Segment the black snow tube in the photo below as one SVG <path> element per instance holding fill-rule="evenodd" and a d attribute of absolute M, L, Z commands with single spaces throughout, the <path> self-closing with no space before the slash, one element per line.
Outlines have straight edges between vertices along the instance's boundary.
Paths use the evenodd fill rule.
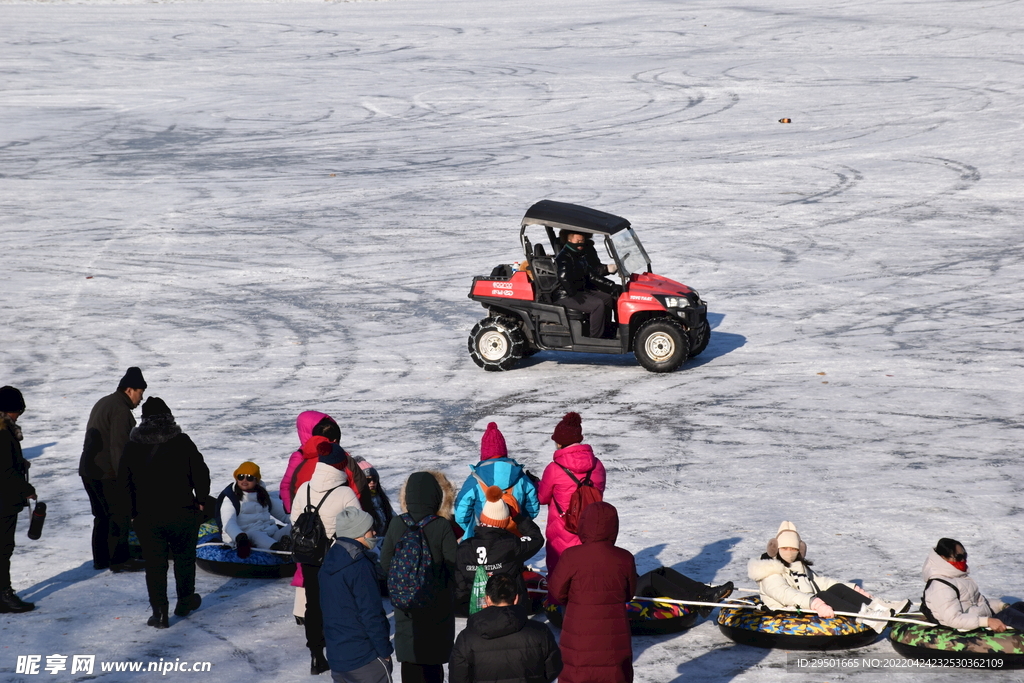
<path fill-rule="evenodd" d="M 722 607 L 719 614 L 718 625 L 723 634 L 738 643 L 763 648 L 794 650 L 826 650 L 854 648 L 867 645 L 879 636 L 870 626 L 856 623 L 855 619 L 839 616 L 826 619 L 811 613 L 774 612 L 762 609 L 736 608 Z M 733 600 L 737 604 L 750 604 Z"/>

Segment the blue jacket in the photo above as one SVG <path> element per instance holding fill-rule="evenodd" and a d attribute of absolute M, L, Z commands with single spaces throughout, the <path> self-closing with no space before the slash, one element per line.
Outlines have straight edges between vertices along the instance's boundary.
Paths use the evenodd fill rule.
<path fill-rule="evenodd" d="M 346 538 L 338 538 L 327 551 L 323 565 L 319 571 L 320 595 L 327 658 L 332 671 L 344 672 L 353 671 L 376 659 L 390 656 L 393 650 L 390 640 L 390 626 L 384 611 L 377 576 L 376 567 L 371 555 L 360 542 Z"/>
<path fill-rule="evenodd" d="M 539 515 L 540 505 L 535 483 L 525 474 L 521 465 L 511 458 L 505 457 L 486 460 L 470 466 L 472 472 L 463 485 L 456 499 L 455 506 L 454 519 L 465 531 L 464 539 L 472 537 L 486 498 L 478 480 L 472 473 L 478 474 L 487 486 L 495 485 L 504 490 L 512 486 L 512 493 L 520 505 L 520 512 L 524 512 L 532 519 Z"/>

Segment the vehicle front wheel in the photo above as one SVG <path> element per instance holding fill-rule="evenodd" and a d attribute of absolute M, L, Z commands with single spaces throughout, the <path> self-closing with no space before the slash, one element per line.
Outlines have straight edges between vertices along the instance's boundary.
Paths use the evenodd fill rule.
<path fill-rule="evenodd" d="M 499 317 L 488 317 L 475 325 L 469 337 L 468 346 L 471 357 L 477 365 L 488 371 L 505 371 L 510 369 L 524 356 L 526 344 L 524 336 L 517 323 L 509 318 Z"/>
<path fill-rule="evenodd" d="M 654 372 L 670 372 L 675 370 L 689 357 L 690 347 L 687 333 L 680 324 L 669 318 L 655 318 L 640 325 L 634 341 L 634 353 L 639 363 L 648 370 Z"/>

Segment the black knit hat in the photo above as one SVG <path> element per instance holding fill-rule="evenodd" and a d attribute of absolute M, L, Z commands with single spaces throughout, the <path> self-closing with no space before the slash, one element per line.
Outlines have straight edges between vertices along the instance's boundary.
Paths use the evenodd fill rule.
<path fill-rule="evenodd" d="M 17 389 L 9 385 L 0 388 L 0 412 L 5 412 L 12 413 L 24 411 L 26 406 L 21 392 Z"/>
<path fill-rule="evenodd" d="M 140 368 L 132 366 L 128 368 L 124 376 L 120 381 L 118 387 L 119 391 L 129 388 L 138 389 L 146 389 L 148 385 L 144 379 Z"/>
<path fill-rule="evenodd" d="M 158 397 L 153 396 L 147 399 L 142 408 L 142 417 L 149 417 L 162 414 L 172 415 L 171 411 L 164 401 Z"/>

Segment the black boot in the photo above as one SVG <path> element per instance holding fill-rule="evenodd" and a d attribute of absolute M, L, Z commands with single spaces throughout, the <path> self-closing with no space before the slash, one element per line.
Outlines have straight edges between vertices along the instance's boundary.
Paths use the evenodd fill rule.
<path fill-rule="evenodd" d="M 315 649 L 310 647 L 311 655 L 311 664 L 310 671 L 311 675 L 318 675 L 327 671 L 330 669 L 329 663 L 327 661 L 322 648 Z"/>
<path fill-rule="evenodd" d="M 701 601 L 707 602 L 720 603 L 726 599 L 734 591 L 734 585 L 731 581 L 719 586 L 710 586 L 705 590 L 701 596 Z M 713 611 L 714 607 L 708 606 L 700 606 L 696 609 L 700 615 L 706 618 Z"/>
<path fill-rule="evenodd" d="M 169 627 L 169 621 L 167 609 L 165 606 L 164 608 L 154 609 L 152 616 L 147 620 L 147 625 L 153 627 L 160 629 L 165 629 Z"/>
<path fill-rule="evenodd" d="M 111 572 L 116 573 L 132 572 L 145 571 L 145 561 L 138 558 L 130 558 L 124 562 L 109 565 Z"/>
<path fill-rule="evenodd" d="M 186 599 L 177 601 L 174 611 L 175 616 L 186 617 L 189 613 L 198 609 L 202 601 L 200 594 L 195 593 Z"/>
<path fill-rule="evenodd" d="M 14 592 L 12 588 L 0 591 L 0 613 L 22 613 L 32 611 L 35 607 L 34 603 L 29 603 L 21 600 Z"/>

